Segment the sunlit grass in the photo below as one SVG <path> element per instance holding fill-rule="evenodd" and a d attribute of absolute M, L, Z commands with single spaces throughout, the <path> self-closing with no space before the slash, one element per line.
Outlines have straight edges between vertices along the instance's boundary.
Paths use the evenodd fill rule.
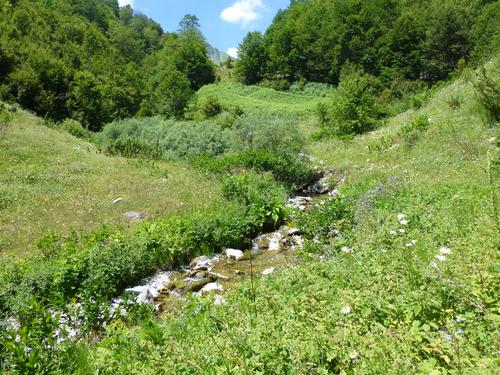
<path fill-rule="evenodd" d="M 178 211 L 209 203 L 218 192 L 218 184 L 196 172 L 184 163 L 157 162 L 108 156 L 101 154 L 95 145 L 75 138 L 66 133 L 43 126 L 41 120 L 24 112 L 17 112 L 5 131 L 0 134 L 0 253 L 24 253 L 34 249 L 36 241 L 49 230 L 66 233 L 71 229 L 90 229 L 106 223 L 124 222 L 123 213 L 129 211 L 143 212 L 153 217 Z M 114 199 L 123 198 L 120 203 L 113 204 Z"/>

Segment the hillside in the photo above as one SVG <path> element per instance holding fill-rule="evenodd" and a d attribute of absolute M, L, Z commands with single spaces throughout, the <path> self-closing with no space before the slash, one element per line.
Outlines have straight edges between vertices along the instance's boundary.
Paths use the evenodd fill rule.
<path fill-rule="evenodd" d="M 225 57 L 208 46 L 197 16 L 189 13 L 180 20 L 178 32 L 165 33 L 156 22 L 118 0 L 0 0 L 0 374 L 361 374 L 496 374 L 500 366 L 498 354 L 500 303 L 498 296 L 500 232 L 500 0 L 429 0 L 409 1 L 319 0 L 290 1 L 286 9 L 278 9 L 277 2 L 236 1 L 223 10 L 220 2 L 196 2 L 205 24 L 218 26 L 206 34 L 220 45 L 235 45 L 248 29 L 268 25 L 266 32 L 252 31 L 239 43 L 238 60 L 217 66 L 208 57 Z M 135 3 L 167 24 L 180 12 L 192 13 L 192 1 Z"/>
<path fill-rule="evenodd" d="M 0 131 L 0 209 L 2 213 L 0 220 L 0 253 L 28 253 L 33 251 L 36 241 L 51 230 L 67 235 L 70 230 L 90 230 L 105 224 L 128 223 L 122 213 L 133 211 L 147 214 L 150 218 L 202 205 L 218 193 L 217 184 L 207 180 L 184 164 L 106 156 L 100 152 L 98 146 L 74 137 L 65 132 L 45 126 L 43 121 L 25 111 L 16 111 L 7 126 Z M 112 204 L 115 200 L 121 198 L 121 203 Z"/>
<path fill-rule="evenodd" d="M 491 196 L 494 186 L 490 185 L 488 173 L 492 173 L 496 185 L 499 178 L 498 169 L 491 169 L 488 157 L 496 157 L 497 129 L 485 125 L 471 85 L 466 79 L 459 79 L 436 93 L 422 109 L 412 110 L 390 119 L 386 127 L 350 141 L 323 141 L 310 143 L 308 150 L 347 178 L 338 188 L 344 197 L 354 200 L 355 226 L 341 237 L 322 243 L 310 243 L 301 266 L 256 279 L 225 295 L 226 304 L 214 305 L 211 299 L 189 300 L 181 312 L 160 321 L 154 321 L 118 336 L 112 335 L 95 346 L 88 355 L 86 364 L 91 371 L 102 370 L 109 372 L 132 371 L 144 373 L 190 371 L 197 373 L 269 373 L 453 373 L 493 373 L 497 365 L 495 343 L 498 300 L 495 296 L 497 231 L 492 215 Z M 429 119 L 428 129 L 409 136 L 401 136 L 402 129 L 417 118 Z M 498 77 L 500 61 L 497 57 L 488 67 Z M 459 108 L 451 108 L 448 102 L 458 94 L 461 99 Z M 318 222 L 319 228 L 329 222 Z"/>

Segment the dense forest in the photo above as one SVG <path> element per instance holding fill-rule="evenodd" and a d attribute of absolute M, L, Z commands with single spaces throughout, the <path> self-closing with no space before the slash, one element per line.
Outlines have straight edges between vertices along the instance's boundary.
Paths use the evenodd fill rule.
<path fill-rule="evenodd" d="M 52 1 L 2 0 L 0 4 L 0 98 L 7 101 L 15 101 L 24 107 L 52 120 L 59 121 L 69 117 L 79 121 L 90 130 L 99 130 L 103 124 L 112 120 L 140 115 L 162 114 L 170 116 L 180 115 L 194 91 L 215 79 L 214 68 L 207 56 L 208 47 L 199 31 L 196 17 L 188 16 L 181 22 L 179 31 L 175 33 L 165 33 L 159 24 L 142 14 L 136 12 L 129 6 L 119 7 L 117 0 L 56 0 Z"/>
<path fill-rule="evenodd" d="M 446 79 L 451 73 L 471 59 L 478 60 L 500 44 L 500 4 L 496 1 L 484 0 L 462 1 L 423 0 L 413 1 L 379 0 L 372 1 L 354 0 L 293 0 L 288 8 L 279 12 L 264 35 L 259 32 L 250 32 L 240 45 L 240 58 L 237 68 L 240 80 L 248 85 L 266 81 L 274 87 L 287 87 L 293 82 L 298 80 L 338 84 L 343 65 L 350 63 L 359 66 L 367 73 L 377 76 L 385 84 L 403 80 L 422 81 L 429 84 Z"/>

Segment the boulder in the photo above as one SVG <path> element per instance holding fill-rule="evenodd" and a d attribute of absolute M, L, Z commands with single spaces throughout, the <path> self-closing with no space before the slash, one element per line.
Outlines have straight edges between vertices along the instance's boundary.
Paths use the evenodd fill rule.
<path fill-rule="evenodd" d="M 211 264 L 211 259 L 207 256 L 201 256 L 192 260 L 190 264 L 190 268 L 193 270 L 208 270 Z"/>
<path fill-rule="evenodd" d="M 220 284 L 216 282 L 212 282 L 214 283 L 209 283 L 204 286 L 198 293 L 198 295 L 201 295 L 212 292 L 220 292 L 224 290 L 221 284 Z"/>
<path fill-rule="evenodd" d="M 262 270 L 262 275 L 269 275 L 274 272 L 274 267 L 270 267 L 272 268 L 268 268 L 263 271 Z"/>
<path fill-rule="evenodd" d="M 122 214 L 127 221 L 132 222 L 136 222 L 144 219 L 147 218 L 148 215 L 145 213 L 138 212 L 134 211 L 129 211 Z"/>
<path fill-rule="evenodd" d="M 237 261 L 241 260 L 242 259 L 244 255 L 243 251 L 235 249 L 226 249 L 226 255 L 228 259 L 233 259 Z"/>

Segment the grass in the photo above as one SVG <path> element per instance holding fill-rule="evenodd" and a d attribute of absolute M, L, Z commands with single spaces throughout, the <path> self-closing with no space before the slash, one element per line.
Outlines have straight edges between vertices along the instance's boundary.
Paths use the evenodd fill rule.
<path fill-rule="evenodd" d="M 305 245 L 299 265 L 246 283 L 224 295 L 225 303 L 217 306 L 212 298 L 187 298 L 181 310 L 162 319 L 144 317 L 135 325 L 119 318 L 106 327 L 98 342 L 67 343 L 53 351 L 37 346 L 50 363 L 46 367 L 64 372 L 112 374 L 118 373 L 261 374 L 408 374 L 491 374 L 498 370 L 498 229 L 492 206 L 492 193 L 498 195 L 498 128 L 486 122 L 470 81 L 465 76 L 439 90 L 419 110 L 411 110 L 389 119 L 382 128 L 350 140 L 325 139 L 307 144 L 308 153 L 346 179 L 339 188 L 343 196 L 310 212 L 311 217 L 298 216 L 296 224 L 304 231 Z M 98 238 L 82 254 L 89 254 L 85 287 L 106 290 L 106 279 L 114 283 L 113 293 L 129 279 L 120 275 L 140 276 L 164 261 L 164 254 L 195 254 L 214 243 L 221 248 L 232 236 L 234 241 L 256 230 L 254 221 L 282 215 L 282 189 L 255 175 L 237 177 L 225 185 L 226 195 L 241 194 L 247 206 L 221 200 L 218 209 L 182 218 L 146 223 L 126 235 L 111 232 L 103 242 Z M 221 83 L 204 89 L 219 91 L 222 103 L 299 113 L 310 104 L 284 93 Z M 61 256 L 72 255 L 75 267 L 58 257 L 56 266 L 46 259 L 46 275 L 35 272 L 24 282 L 36 292 L 38 284 L 50 288 L 81 276 L 79 260 L 72 246 L 66 246 Z M 49 151 L 46 142 L 61 137 L 69 143 L 65 150 L 81 156 L 83 145 L 89 148 L 84 154 L 133 170 L 133 163 L 119 158 L 108 158 L 91 151 L 93 146 L 51 130 L 48 137 L 37 133 L 38 125 L 30 124 L 19 138 L 32 131 L 31 142 L 45 138 L 48 155 L 45 164 L 57 157 L 57 147 Z M 22 343 L 18 345 L 0 340 L 20 362 L 28 357 Z M 299 128 L 306 134 L 314 133 L 312 117 L 304 117 Z M 8 275 L 10 292 L 16 292 L 16 267 Z M 498 76 L 500 61 L 498 55 L 486 68 Z M 36 332 L 22 331 L 23 340 L 39 341 Z M 52 337 L 53 327 L 36 327 L 36 319 L 31 325 Z M 273 197 L 271 207 L 265 207 L 265 195 Z M 256 187 L 246 191 L 246 179 L 251 180 Z M 2 136 L 14 133 L 15 127 L 11 125 Z M 160 164 L 166 166 L 182 168 L 182 164 Z M 52 282 L 52 267 L 56 270 L 56 282 Z M 340 236 L 332 234 L 332 228 L 342 231 Z M 155 258 L 141 267 L 142 259 Z M 200 181 L 196 189 L 207 187 Z M 249 93 L 247 100 L 242 94 L 246 89 Z M 187 182 L 184 188 L 194 194 Z M 210 191 L 217 195 L 216 184 Z M 103 201 L 109 202 L 115 191 Z"/>
<path fill-rule="evenodd" d="M 485 124 L 470 82 L 461 78 L 436 93 L 424 107 L 417 111 L 410 111 L 390 119 L 385 127 L 350 141 L 326 140 L 309 144 L 309 153 L 348 175 L 340 190 L 354 205 L 354 226 L 340 237 L 319 244 L 307 242 L 303 265 L 242 285 L 239 290 L 226 294 L 226 304 L 216 306 L 211 298 L 191 300 L 181 312 L 164 320 L 150 320 L 131 330 L 118 322 L 109 329 L 108 336 L 81 357 L 81 365 L 90 372 L 111 373 L 173 373 L 216 374 L 220 373 L 403 374 L 408 373 L 431 374 L 463 373 L 490 374 L 498 370 L 498 232 L 492 214 L 491 193 L 498 185 L 498 170 L 493 170 L 493 184 L 489 183 L 487 154 L 489 150 L 497 157 L 494 137 L 499 135 L 497 129 Z M 458 94 L 464 98 L 460 106 L 449 106 L 449 98 Z M 427 118 L 428 126 L 416 127 L 410 125 L 420 118 Z M 495 59 L 487 68 L 498 73 L 499 59 Z M 339 251 L 344 246 L 349 247 L 353 252 Z"/>
<path fill-rule="evenodd" d="M 229 108 L 239 107 L 245 111 L 256 111 L 281 112 L 299 114 L 305 114 L 314 112 L 320 102 L 324 100 L 322 96 L 314 95 L 309 95 L 308 93 L 284 92 L 262 87 L 254 86 L 247 86 L 237 83 L 227 83 L 222 83 L 207 85 L 201 88 L 197 94 L 197 101 L 201 101 L 204 97 L 211 96 L 216 96 L 224 107 Z"/>
<path fill-rule="evenodd" d="M 40 119 L 24 111 L 17 111 L 5 130 L 0 133 L 0 249 L 0 253 L 10 253 L 25 254 L 34 250 L 36 241 L 51 229 L 66 234 L 72 229 L 90 230 L 103 224 L 120 223 L 124 222 L 123 213 L 129 211 L 143 212 L 153 217 L 189 209 L 195 206 L 203 206 L 219 194 L 219 185 L 182 163 L 162 162 L 106 156 L 100 153 L 96 146 L 58 130 L 45 127 Z M 116 198 L 123 198 L 122 203 L 112 204 Z"/>

